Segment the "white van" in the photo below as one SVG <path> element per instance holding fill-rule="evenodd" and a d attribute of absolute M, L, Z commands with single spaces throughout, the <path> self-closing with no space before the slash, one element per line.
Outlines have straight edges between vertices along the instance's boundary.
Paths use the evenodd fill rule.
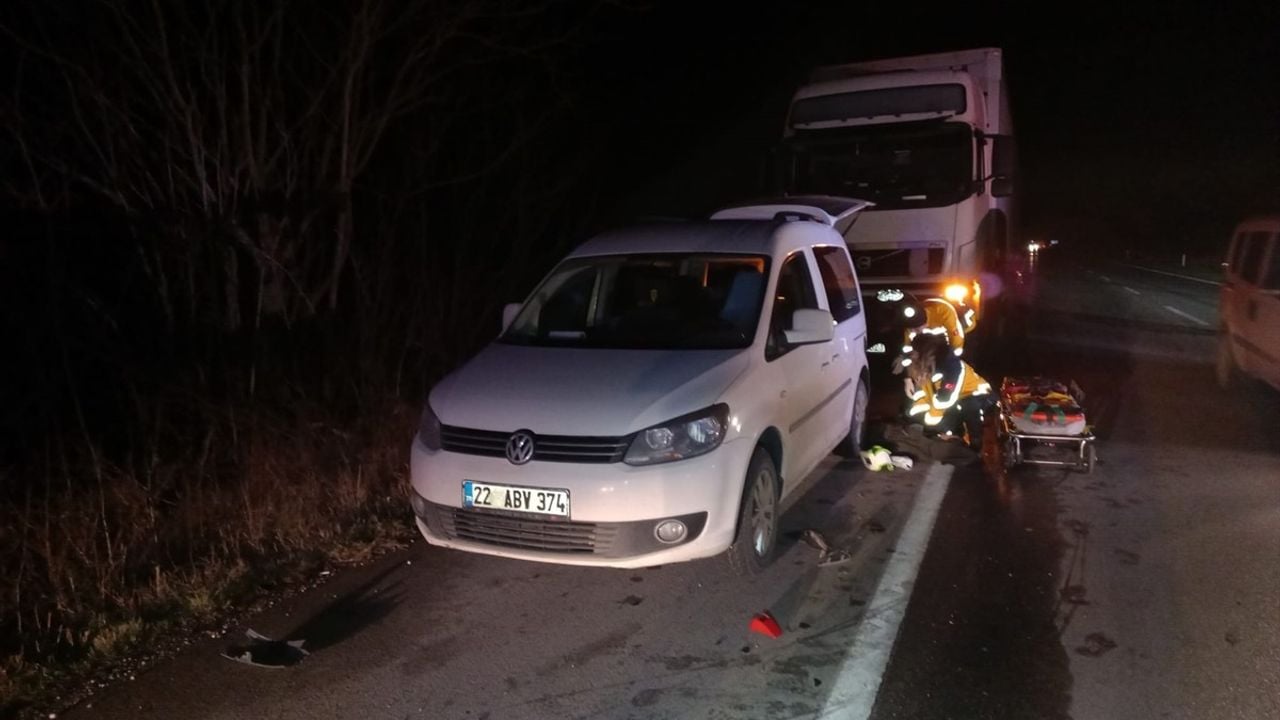
<path fill-rule="evenodd" d="M 429 543 L 465 551 L 562 564 L 640 568 L 725 553 L 736 570 L 752 574 L 767 565 L 775 549 L 780 506 L 823 459 L 842 444 L 854 452 L 862 441 L 868 391 L 864 320 L 855 270 L 835 222 L 851 218 L 868 203 L 840 198 L 790 198 L 782 202 L 727 208 L 706 221 L 642 226 L 610 232 L 587 241 L 554 269 L 523 305 L 508 306 L 502 336 L 431 389 L 411 451 L 412 503 L 418 527 Z"/>
<path fill-rule="evenodd" d="M 1225 277 L 1220 296 L 1220 337 L 1217 364 L 1218 382 L 1224 387 L 1229 386 L 1237 373 L 1261 380 L 1280 391 L 1280 214 L 1252 218 L 1241 223 L 1235 229 L 1224 265 Z"/>

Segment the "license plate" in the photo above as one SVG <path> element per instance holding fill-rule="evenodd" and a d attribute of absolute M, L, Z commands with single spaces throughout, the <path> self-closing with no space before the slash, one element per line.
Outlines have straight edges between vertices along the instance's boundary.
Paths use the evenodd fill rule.
<path fill-rule="evenodd" d="M 532 513 L 569 518 L 569 491 L 561 489 L 532 488 L 484 483 L 467 480 L 462 482 L 463 507 L 468 508 L 480 508 Z"/>

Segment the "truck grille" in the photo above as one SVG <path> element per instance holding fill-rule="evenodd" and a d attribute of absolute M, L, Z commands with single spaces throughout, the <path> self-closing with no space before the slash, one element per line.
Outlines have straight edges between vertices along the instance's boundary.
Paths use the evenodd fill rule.
<path fill-rule="evenodd" d="M 609 463 L 621 461 L 631 439 L 625 437 L 534 435 L 534 452 L 532 460 L 538 461 L 582 463 Z M 442 430 L 442 445 L 445 450 L 459 453 L 497 457 L 505 457 L 506 444 L 512 433 L 444 426 Z"/>
<path fill-rule="evenodd" d="M 430 527 L 450 539 L 464 540 L 511 548 L 571 554 L 609 554 L 617 534 L 617 525 L 540 519 L 442 506 L 430 503 L 426 520 Z"/>
<path fill-rule="evenodd" d="M 945 248 L 913 249 L 886 249 L 858 250 L 851 247 L 850 249 L 859 277 L 902 277 L 919 276 L 925 274 L 934 275 L 942 273 L 945 256 Z"/>

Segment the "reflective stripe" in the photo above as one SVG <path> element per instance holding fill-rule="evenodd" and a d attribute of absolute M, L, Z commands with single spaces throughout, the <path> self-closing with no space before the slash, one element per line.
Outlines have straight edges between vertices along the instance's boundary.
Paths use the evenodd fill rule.
<path fill-rule="evenodd" d="M 943 374 L 939 372 L 932 375 L 931 377 L 931 381 L 936 382 L 943 378 Z"/>
<path fill-rule="evenodd" d="M 947 334 L 947 329 L 943 327 L 925 327 L 919 331 L 926 334 L 935 335 L 943 335 Z"/>
<path fill-rule="evenodd" d="M 911 353 L 913 350 L 913 346 L 908 344 L 909 345 L 905 345 L 902 347 L 902 351 L 905 355 L 905 353 Z"/>
<path fill-rule="evenodd" d="M 920 403 L 922 404 L 917 404 L 911 407 L 908 414 L 913 415 L 926 411 L 930 408 L 928 404 Z"/>
<path fill-rule="evenodd" d="M 963 352 L 963 348 L 961 347 L 962 348 L 957 348 L 953 351 L 955 356 L 958 357 L 962 356 Z"/>
<path fill-rule="evenodd" d="M 924 419 L 925 423 L 929 425 L 937 425 L 942 421 L 943 417 L 941 416 L 926 415 Z"/>
<path fill-rule="evenodd" d="M 912 363 L 911 359 L 907 358 L 905 358 L 901 361 L 901 365 L 904 367 L 910 366 Z"/>
<path fill-rule="evenodd" d="M 939 402 L 939 398 L 936 393 L 933 400 L 933 407 L 938 409 L 945 410 L 950 408 L 958 400 L 960 393 L 960 389 L 963 387 L 965 375 L 965 366 L 962 362 L 959 375 L 957 379 L 950 399 L 945 401 Z"/>
<path fill-rule="evenodd" d="M 925 394 L 924 390 L 916 390 L 911 396 L 911 400 L 918 400 L 924 398 Z"/>
<path fill-rule="evenodd" d="M 980 383 L 977 388 L 972 394 L 976 396 L 977 395 L 983 395 L 988 394 L 991 390 L 989 384 L 985 383 Z"/>

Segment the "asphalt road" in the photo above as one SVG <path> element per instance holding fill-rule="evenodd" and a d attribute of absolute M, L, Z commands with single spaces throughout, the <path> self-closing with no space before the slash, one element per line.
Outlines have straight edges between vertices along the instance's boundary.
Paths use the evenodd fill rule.
<path fill-rule="evenodd" d="M 1089 419 L 1098 427 L 1100 464 L 1092 475 L 1024 466 L 1005 473 L 996 461 L 944 466 L 923 458 L 911 472 L 873 473 L 833 458 L 809 479 L 810 489 L 785 513 L 782 557 L 755 581 L 733 577 L 721 559 L 635 571 L 570 568 L 473 556 L 419 546 L 355 570 L 247 622 L 269 637 L 305 637 L 313 654 L 294 667 L 272 671 L 233 662 L 218 655 L 234 638 L 208 639 L 69 713 L 74 718 L 807 718 L 1280 718 L 1280 561 L 1280 397 L 1255 386 L 1224 395 L 1211 383 L 1216 287 L 1120 266 L 1086 267 L 1046 254 L 1020 289 L 1031 301 L 1012 328 L 1017 340 L 1000 345 L 975 335 L 973 362 L 990 380 L 1025 371 L 1076 379 L 1088 394 Z M 798 534 L 812 527 L 852 555 L 847 563 L 823 566 Z M 749 620 L 761 610 L 770 610 L 785 630 L 776 640 L 748 631 Z M 893 406 L 893 378 L 881 384 L 881 407 Z"/>

